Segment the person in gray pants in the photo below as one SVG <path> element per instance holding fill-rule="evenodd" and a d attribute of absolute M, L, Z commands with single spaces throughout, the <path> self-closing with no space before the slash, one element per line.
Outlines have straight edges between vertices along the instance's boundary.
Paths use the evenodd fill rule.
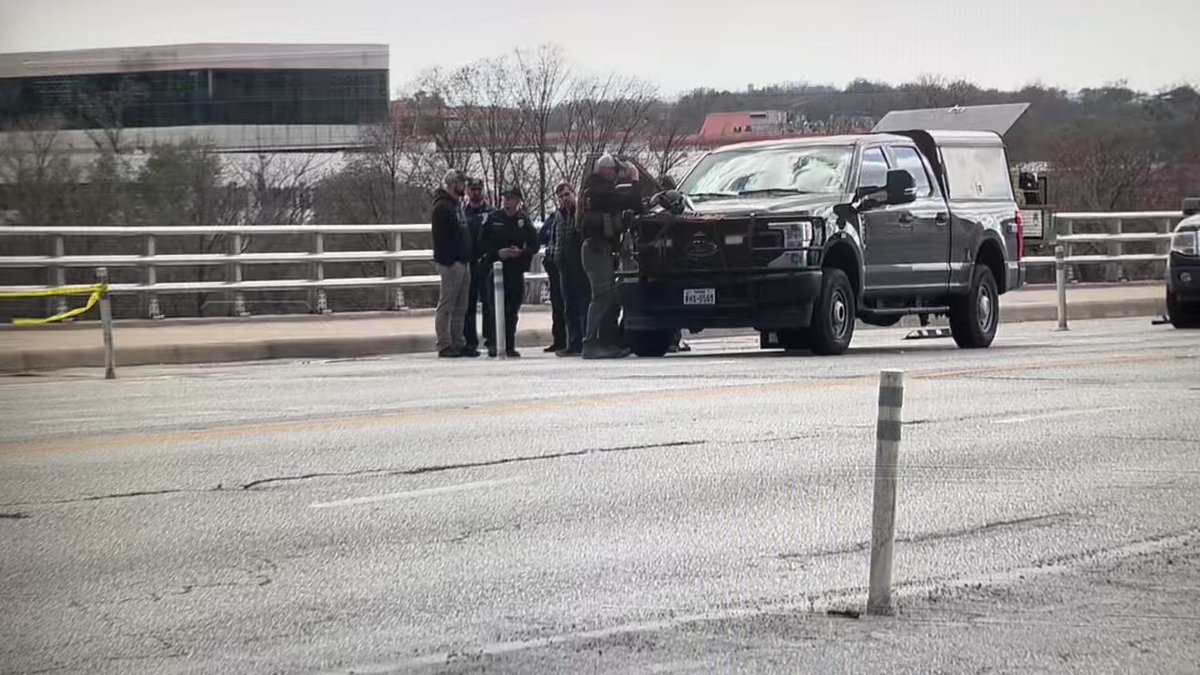
<path fill-rule="evenodd" d="M 626 211 L 641 211 L 642 203 L 637 187 L 638 175 L 636 167 L 619 163 L 612 155 L 604 154 L 595 161 L 592 174 L 586 178 L 581 192 L 579 225 L 583 239 L 581 250 L 582 262 L 591 287 L 591 302 L 588 309 L 582 357 L 586 359 L 624 358 L 632 352 L 621 345 L 620 312 L 614 257 L 614 247 L 621 237 L 621 215 Z"/>
<path fill-rule="evenodd" d="M 480 356 L 478 350 L 466 349 L 464 329 L 471 279 L 470 263 L 473 259 L 472 245 L 462 203 L 467 177 L 460 171 L 452 169 L 445 174 L 442 187 L 435 193 L 431 219 L 434 263 L 440 278 L 440 294 L 435 317 L 438 357 L 449 358 Z"/>

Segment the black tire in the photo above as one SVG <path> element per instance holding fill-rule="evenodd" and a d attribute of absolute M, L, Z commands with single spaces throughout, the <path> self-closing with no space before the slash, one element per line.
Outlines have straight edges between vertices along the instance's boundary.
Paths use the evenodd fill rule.
<path fill-rule="evenodd" d="M 672 331 L 626 331 L 626 339 L 629 347 L 637 357 L 655 358 L 664 356 L 670 348 L 673 337 Z"/>
<path fill-rule="evenodd" d="M 811 351 L 818 355 L 838 355 L 844 353 L 849 347 L 855 327 L 856 307 L 854 292 L 847 276 L 842 270 L 835 268 L 824 268 L 823 273 L 821 294 L 813 307 L 813 312 L 808 332 Z"/>
<path fill-rule="evenodd" d="M 968 295 L 962 298 L 957 298 L 950 304 L 949 321 L 953 338 L 959 347 L 969 349 L 980 349 L 989 347 L 994 339 L 999 321 L 999 301 L 996 282 L 990 269 L 983 265 L 976 265 Z"/>
<path fill-rule="evenodd" d="M 1172 325 L 1177 329 L 1191 329 L 1200 328 L 1200 307 L 1195 306 L 1187 307 L 1174 296 L 1168 289 L 1167 294 L 1167 315 Z"/>

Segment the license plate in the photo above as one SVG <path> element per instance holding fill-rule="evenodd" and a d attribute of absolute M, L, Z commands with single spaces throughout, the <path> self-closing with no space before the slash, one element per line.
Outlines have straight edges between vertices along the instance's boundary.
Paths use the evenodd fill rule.
<path fill-rule="evenodd" d="M 716 299 L 715 289 L 710 288 L 706 289 L 684 289 L 683 294 L 683 305 L 716 305 Z"/>

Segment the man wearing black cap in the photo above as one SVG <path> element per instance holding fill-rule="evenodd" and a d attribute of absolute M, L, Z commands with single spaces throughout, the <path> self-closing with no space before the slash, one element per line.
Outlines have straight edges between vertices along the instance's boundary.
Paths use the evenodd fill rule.
<path fill-rule="evenodd" d="M 484 299 L 484 336 L 489 356 L 497 356 L 495 329 L 494 284 L 491 268 L 495 261 L 503 262 L 503 273 L 507 356 L 520 357 L 515 348 L 516 327 L 525 289 L 524 278 L 539 247 L 538 235 L 523 208 L 523 197 L 519 188 L 511 187 L 503 193 L 503 208 L 490 214 L 486 222 L 481 226 L 477 249 L 481 256 L 481 266 L 488 270 Z"/>
<path fill-rule="evenodd" d="M 480 295 L 484 287 L 486 277 L 490 274 L 490 269 L 486 269 L 478 262 L 479 252 L 477 252 L 471 264 L 471 279 L 468 293 L 467 308 L 464 325 L 464 333 L 465 343 L 464 354 L 478 356 L 479 339 L 477 323 Z M 467 199 L 463 207 L 472 244 L 478 241 L 481 227 L 487 220 L 492 210 L 484 194 L 484 185 L 482 179 L 472 178 L 467 181 Z"/>

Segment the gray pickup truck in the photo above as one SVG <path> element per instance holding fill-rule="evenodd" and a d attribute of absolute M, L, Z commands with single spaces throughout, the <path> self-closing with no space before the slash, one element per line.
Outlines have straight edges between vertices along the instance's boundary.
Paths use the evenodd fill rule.
<path fill-rule="evenodd" d="M 687 208 L 676 210 L 657 208 L 631 219 L 623 244 L 618 270 L 627 342 L 638 356 L 660 356 L 668 350 L 673 330 L 740 327 L 758 329 L 763 347 L 806 348 L 818 354 L 842 354 L 850 345 L 856 317 L 869 325 L 892 326 L 906 315 L 947 316 L 958 346 L 983 349 L 992 343 L 999 320 L 999 295 L 1024 285 L 1023 228 L 1003 141 L 996 132 L 913 130 L 834 137 L 815 137 L 733 145 L 709 153 L 698 162 L 679 185 Z"/>

